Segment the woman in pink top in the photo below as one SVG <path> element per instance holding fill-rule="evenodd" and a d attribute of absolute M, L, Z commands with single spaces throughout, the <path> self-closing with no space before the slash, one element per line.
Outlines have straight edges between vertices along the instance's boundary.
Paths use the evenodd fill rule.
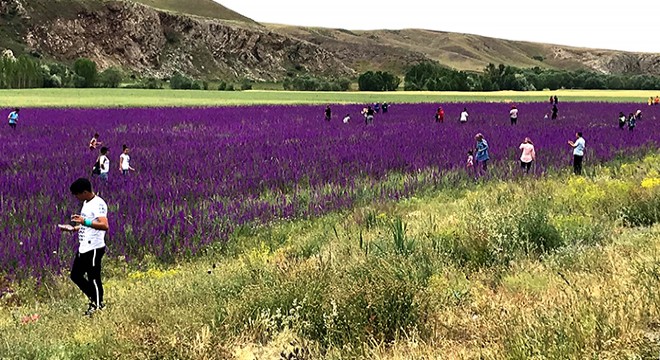
<path fill-rule="evenodd" d="M 520 146 L 519 149 L 523 151 L 520 160 L 522 169 L 529 173 L 532 163 L 535 159 L 535 152 L 534 145 L 528 136 Z"/>

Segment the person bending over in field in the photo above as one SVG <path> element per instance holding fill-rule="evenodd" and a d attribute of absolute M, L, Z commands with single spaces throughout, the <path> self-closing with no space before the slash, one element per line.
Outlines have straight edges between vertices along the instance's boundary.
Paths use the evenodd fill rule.
<path fill-rule="evenodd" d="M 97 147 L 102 145 L 102 142 L 98 141 L 98 140 L 100 136 L 98 133 L 95 133 L 89 143 L 89 149 L 91 150 L 95 150 Z"/>
<path fill-rule="evenodd" d="M 104 308 L 104 294 L 101 276 L 101 262 L 106 250 L 105 235 L 109 228 L 107 213 L 107 203 L 93 192 L 91 182 L 84 178 L 78 178 L 70 187 L 71 192 L 78 200 L 83 202 L 81 213 L 71 216 L 71 220 L 76 226 L 61 227 L 63 231 L 78 232 L 79 247 L 74 259 L 70 275 L 71 279 L 87 297 L 89 301 L 89 305 L 85 315 L 90 316 L 95 312 Z"/>
<path fill-rule="evenodd" d="M 368 106 L 365 116 L 365 124 L 369 125 L 367 124 L 373 123 L 374 115 L 374 111 L 372 107 L 370 106 Z"/>
<path fill-rule="evenodd" d="M 15 108 L 8 116 L 8 122 L 10 127 L 15 130 L 16 129 L 19 116 L 20 109 L 19 108 Z"/>
<path fill-rule="evenodd" d="M 445 112 L 444 111 L 442 107 L 438 107 L 438 108 L 436 112 L 436 122 L 443 123 L 444 121 Z"/>
<path fill-rule="evenodd" d="M 348 124 L 350 121 L 350 114 L 346 114 L 346 115 L 343 119 L 343 123 L 346 124 Z"/>
<path fill-rule="evenodd" d="M 130 158 L 129 154 L 130 150 L 125 144 L 123 148 L 123 152 L 120 156 L 120 161 L 119 166 L 120 170 L 123 175 L 127 175 L 130 171 L 135 171 L 135 169 L 130 166 Z"/>
<path fill-rule="evenodd" d="M 624 129 L 627 119 L 624 113 L 620 111 L 618 121 L 619 129 L 622 130 Z M 631 113 L 630 115 L 632 115 Z"/>

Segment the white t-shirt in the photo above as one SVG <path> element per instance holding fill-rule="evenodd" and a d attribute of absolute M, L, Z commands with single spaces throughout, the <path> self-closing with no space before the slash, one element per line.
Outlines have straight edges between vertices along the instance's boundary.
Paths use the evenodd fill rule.
<path fill-rule="evenodd" d="M 350 119 L 350 116 L 346 116 L 345 118 L 344 116 L 343 123 L 345 123 L 345 124 L 349 123 Z"/>
<path fill-rule="evenodd" d="M 511 109 L 510 112 L 510 118 L 515 119 L 517 119 L 518 115 L 518 109 Z"/>
<path fill-rule="evenodd" d="M 130 166 L 129 167 L 130 157 L 128 154 L 121 154 L 120 157 L 121 165 L 121 169 L 124 170 L 129 170 Z"/>
<path fill-rule="evenodd" d="M 469 115 L 467 111 L 463 111 L 461 114 L 460 119 L 461 122 L 465 122 L 469 119 L 468 118 Z"/>
<path fill-rule="evenodd" d="M 83 225 L 81 225 L 78 235 L 79 241 L 79 253 L 86 253 L 90 251 L 104 247 L 105 245 L 104 239 L 106 231 L 94 229 Z M 104 200 L 97 196 L 92 199 L 84 202 L 81 212 L 81 216 L 85 219 L 89 219 L 93 221 L 101 217 L 107 217 L 107 206 Z"/>
<path fill-rule="evenodd" d="M 584 152 L 586 144 L 584 139 L 581 136 L 580 138 L 576 140 L 574 149 L 573 154 L 579 156 L 584 156 Z"/>
<path fill-rule="evenodd" d="M 105 155 L 101 155 L 99 159 L 100 165 L 101 163 L 101 168 L 100 172 L 103 173 L 108 173 L 110 168 L 110 162 L 109 158 Z"/>

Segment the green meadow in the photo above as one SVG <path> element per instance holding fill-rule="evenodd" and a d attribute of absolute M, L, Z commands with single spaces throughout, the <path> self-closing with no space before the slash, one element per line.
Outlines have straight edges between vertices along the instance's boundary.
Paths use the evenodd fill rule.
<path fill-rule="evenodd" d="M 198 106 L 252 105 L 261 104 L 315 104 L 338 103 L 372 103 L 376 102 L 403 103 L 482 102 L 486 101 L 501 102 L 518 102 L 547 101 L 551 95 L 557 95 L 561 101 L 585 101 L 634 102 L 645 103 L 649 97 L 659 95 L 657 91 L 571 90 L 524 92 L 505 91 L 495 92 L 377 92 L 304 92 L 257 90 L 244 91 L 158 90 L 126 89 L 22 89 L 20 90 L 0 90 L 0 103 L 7 107 L 175 107 Z"/>

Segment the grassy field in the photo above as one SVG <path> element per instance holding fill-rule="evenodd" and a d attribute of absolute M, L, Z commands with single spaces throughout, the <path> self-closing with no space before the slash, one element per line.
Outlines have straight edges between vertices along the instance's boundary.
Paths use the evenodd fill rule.
<path fill-rule="evenodd" d="M 591 91 L 569 90 L 537 92 L 518 92 L 508 91 L 484 93 L 480 92 L 402 92 L 380 93 L 358 92 L 302 92 L 280 91 L 235 91 L 231 92 L 207 91 L 108 89 L 30 89 L 26 90 L 0 90 L 0 103 L 8 107 L 152 107 L 214 106 L 235 105 L 280 104 L 371 103 L 386 101 L 390 103 L 452 102 L 509 101 L 519 102 L 526 101 L 546 101 L 552 95 L 557 95 L 560 101 L 597 101 L 620 102 L 638 102 L 645 105 L 648 98 L 660 94 L 656 91 Z"/>
<path fill-rule="evenodd" d="M 529 178 L 511 182 L 474 183 L 459 189 L 429 188 L 409 200 L 375 203 L 312 220 L 298 220 L 264 227 L 239 229 L 227 245 L 211 248 L 201 257 L 168 266 L 145 259 L 139 268 L 129 267 L 122 258 L 107 258 L 105 274 L 108 308 L 90 319 L 80 316 L 85 302 L 66 277 L 44 285 L 37 294 L 30 285 L 0 284 L 13 295 L 0 298 L 0 359 L 145 359 L 149 358 L 180 359 L 529 359 L 652 359 L 660 353 L 660 295 L 660 226 L 660 155 L 649 155 L 645 158 L 594 168 L 587 178 L 568 176 L 568 171 L 541 179 Z M 384 180 L 405 183 L 403 178 Z"/>

